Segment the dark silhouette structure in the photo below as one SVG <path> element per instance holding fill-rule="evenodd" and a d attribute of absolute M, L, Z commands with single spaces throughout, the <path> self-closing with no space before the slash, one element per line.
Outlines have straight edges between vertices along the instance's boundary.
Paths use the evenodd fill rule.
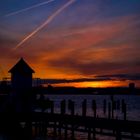
<path fill-rule="evenodd" d="M 135 139 L 140 139 L 140 121 L 133 121 L 127 120 L 127 105 L 124 99 L 120 100 L 115 100 L 114 95 L 110 95 L 110 101 L 103 100 L 103 112 L 106 116 L 106 118 L 102 118 L 98 116 L 96 100 L 94 98 L 91 105 L 92 111 L 93 116 L 88 116 L 87 111 L 88 103 L 86 99 L 83 100 L 81 106 L 82 106 L 81 111 L 82 114 L 80 115 L 76 113 L 76 102 L 70 99 L 68 101 L 64 100 L 60 101 L 60 105 L 54 106 L 56 105 L 54 101 L 49 99 L 50 98 L 45 98 L 46 92 L 43 88 L 37 87 L 32 90 L 32 75 L 35 71 L 21 58 L 16 65 L 12 67 L 9 71 L 11 74 L 12 92 L 9 94 L 7 94 L 8 98 L 5 102 L 1 103 L 2 109 L 0 116 L 1 117 L 0 122 L 0 134 L 3 134 L 7 136 L 8 140 L 30 140 L 35 139 L 39 137 L 45 139 L 46 139 L 49 134 L 48 131 L 53 129 L 53 137 L 61 139 L 61 138 L 66 140 L 69 139 L 69 130 L 71 133 L 71 140 L 75 140 L 75 133 L 80 132 L 87 133 L 88 137 L 86 138 L 89 140 L 96 140 L 96 134 L 116 137 L 116 140 L 121 140 L 122 138 Z M 52 85 L 48 85 L 47 92 L 52 94 L 58 91 L 51 86 Z M 119 120 L 117 117 L 115 119 L 115 112 L 119 111 L 123 113 L 123 119 Z M 66 89 L 73 93 L 77 93 L 79 90 L 71 88 L 73 89 Z M 133 83 L 129 85 L 129 89 L 134 89 L 135 85 Z M 78 92 L 85 93 L 82 88 Z M 59 112 L 55 112 L 55 108 L 59 108 Z M 108 91 L 112 92 L 112 89 L 106 89 Z M 100 94 L 103 90 L 98 89 Z M 94 92 L 90 89 L 87 89 L 92 93 Z M 5 83 L 2 83 L 4 88 Z"/>
<path fill-rule="evenodd" d="M 16 65 L 12 67 L 9 71 L 10 74 L 11 72 L 11 78 L 12 88 L 16 90 L 17 89 L 28 89 L 32 88 L 32 75 L 34 72 L 34 71 L 23 59 L 22 57 L 17 63 Z"/>
<path fill-rule="evenodd" d="M 11 82 L 13 91 L 12 94 L 12 99 L 13 111 L 18 112 L 31 112 L 32 108 L 32 104 L 31 106 L 32 100 L 32 75 L 34 72 L 34 71 L 23 59 L 22 57 L 17 63 L 16 65 L 12 67 L 9 71 L 11 74 Z"/>

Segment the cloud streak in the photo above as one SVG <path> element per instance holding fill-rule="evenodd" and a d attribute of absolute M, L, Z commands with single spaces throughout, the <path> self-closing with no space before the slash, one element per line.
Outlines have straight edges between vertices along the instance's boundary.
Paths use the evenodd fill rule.
<path fill-rule="evenodd" d="M 34 5 L 20 10 L 10 13 L 4 16 L 6 17 L 13 16 L 27 11 L 33 9 L 47 4 L 54 1 L 55 0 L 51 0 L 47 1 Z"/>
<path fill-rule="evenodd" d="M 87 78 L 71 79 L 37 79 L 41 81 L 39 82 L 53 84 L 68 83 L 87 82 L 91 82 L 106 81 L 124 81 L 131 80 L 140 81 L 140 73 L 136 74 L 122 74 L 106 75 L 100 75 L 93 78 Z"/>
<path fill-rule="evenodd" d="M 61 7 L 54 13 L 41 25 L 26 37 L 13 49 L 16 49 L 20 47 L 22 45 L 29 39 L 34 35 L 37 33 L 47 25 L 58 15 L 64 10 L 68 7 L 75 2 L 75 0 L 71 0 L 65 4 Z"/>

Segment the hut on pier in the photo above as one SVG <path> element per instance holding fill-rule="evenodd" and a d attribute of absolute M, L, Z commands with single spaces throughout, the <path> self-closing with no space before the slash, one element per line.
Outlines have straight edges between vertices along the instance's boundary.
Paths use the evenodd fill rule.
<path fill-rule="evenodd" d="M 21 58 L 17 63 L 17 64 L 12 67 L 9 71 L 10 74 L 11 72 L 11 81 L 12 87 L 14 90 L 21 89 L 19 90 L 23 89 L 21 90 L 27 89 L 31 89 L 32 87 L 32 75 L 34 72 L 34 70 L 25 62 L 23 58 Z"/>
<path fill-rule="evenodd" d="M 15 96 L 13 97 L 12 97 L 14 101 L 13 101 L 15 105 L 15 111 L 18 112 L 27 112 L 31 111 L 32 89 L 32 76 L 34 72 L 34 70 L 25 62 L 23 58 L 21 58 L 9 71 L 10 74 L 11 72 L 11 83 L 13 91 L 12 96 Z"/>

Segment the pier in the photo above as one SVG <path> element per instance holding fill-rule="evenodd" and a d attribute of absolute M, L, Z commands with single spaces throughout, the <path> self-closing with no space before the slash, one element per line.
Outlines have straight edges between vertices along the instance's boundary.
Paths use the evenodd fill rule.
<path fill-rule="evenodd" d="M 80 115 L 76 114 L 75 111 L 75 102 L 69 99 L 67 103 L 64 99 L 60 103 L 60 112 L 55 113 L 54 108 L 55 108 L 54 103 L 52 100 L 47 99 L 45 100 L 38 100 L 36 101 L 38 105 L 39 106 L 35 105 L 37 108 L 38 106 L 42 107 L 39 112 L 31 111 L 33 112 L 23 113 L 17 113 L 12 112 L 2 113 L 0 114 L 1 118 L 0 123 L 0 130 L 8 135 L 12 133 L 13 140 L 14 139 L 18 139 L 18 135 L 24 135 L 23 140 L 25 138 L 29 140 L 34 139 L 37 137 L 45 138 L 49 135 L 49 131 L 50 129 L 52 133 L 54 138 L 65 139 L 65 140 L 69 139 L 74 140 L 76 139 L 76 133 L 80 132 L 86 134 L 87 138 L 87 140 L 96 140 L 96 136 L 98 135 L 109 136 L 113 137 L 117 140 L 120 140 L 124 138 L 135 140 L 139 140 L 140 138 L 140 122 L 138 121 L 131 121 L 126 119 L 126 113 L 124 113 L 124 117 L 123 120 L 119 120 L 115 118 L 113 118 L 112 111 L 112 105 L 113 104 L 109 103 L 109 108 L 107 109 L 105 107 L 106 105 L 104 105 L 104 106 L 103 110 L 107 112 L 108 111 L 109 116 L 107 117 L 109 118 L 102 118 L 96 115 L 96 102 L 94 99 L 92 103 L 93 115 L 94 116 L 87 116 L 87 101 L 83 99 L 82 106 L 82 114 Z M 124 102 L 125 101 L 123 101 L 121 106 L 122 106 L 123 112 L 127 109 L 123 106 Z M 69 109 L 70 113 L 71 114 L 66 114 L 66 109 Z M 106 104 L 105 101 L 102 102 Z M 49 112 L 46 110 L 50 110 Z M 70 138 L 68 137 L 70 134 Z"/>
<path fill-rule="evenodd" d="M 92 139 L 95 140 L 97 134 L 109 136 L 112 136 L 116 138 L 116 140 L 121 140 L 122 138 L 133 139 L 139 140 L 140 138 L 140 127 L 140 122 L 136 121 L 127 121 L 121 120 L 107 119 L 101 118 L 87 117 L 75 115 L 59 114 L 53 113 L 37 113 L 25 114 L 18 113 L 14 114 L 1 114 L 0 127 L 1 130 L 6 131 L 11 128 L 12 133 L 16 135 L 17 137 L 18 133 L 17 132 L 21 129 L 22 131 L 18 134 L 24 134 L 24 136 L 26 131 L 26 139 L 31 139 L 34 137 L 39 136 L 43 137 L 41 136 L 47 137 L 47 130 L 51 128 L 53 129 L 53 135 L 56 137 L 61 137 L 63 133 L 63 136 L 66 140 L 67 138 L 68 131 L 70 131 L 71 135 L 71 139 L 74 140 L 76 131 L 77 132 L 81 132 L 89 134 L 88 135 L 87 139 L 90 140 Z M 24 123 L 24 126 L 21 124 Z"/>

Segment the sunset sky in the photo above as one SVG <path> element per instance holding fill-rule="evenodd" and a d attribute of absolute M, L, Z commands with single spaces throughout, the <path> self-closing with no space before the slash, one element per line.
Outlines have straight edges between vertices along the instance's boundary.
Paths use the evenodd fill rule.
<path fill-rule="evenodd" d="M 60 85 L 83 87 L 99 87 L 122 86 L 128 86 L 128 83 L 135 82 L 137 87 L 140 87 L 140 0 L 21 0 L 1 0 L 0 3 L 0 78 L 9 76 L 8 71 L 22 56 L 35 71 L 34 78 L 53 79 L 72 79 L 70 84 L 60 81 Z"/>

